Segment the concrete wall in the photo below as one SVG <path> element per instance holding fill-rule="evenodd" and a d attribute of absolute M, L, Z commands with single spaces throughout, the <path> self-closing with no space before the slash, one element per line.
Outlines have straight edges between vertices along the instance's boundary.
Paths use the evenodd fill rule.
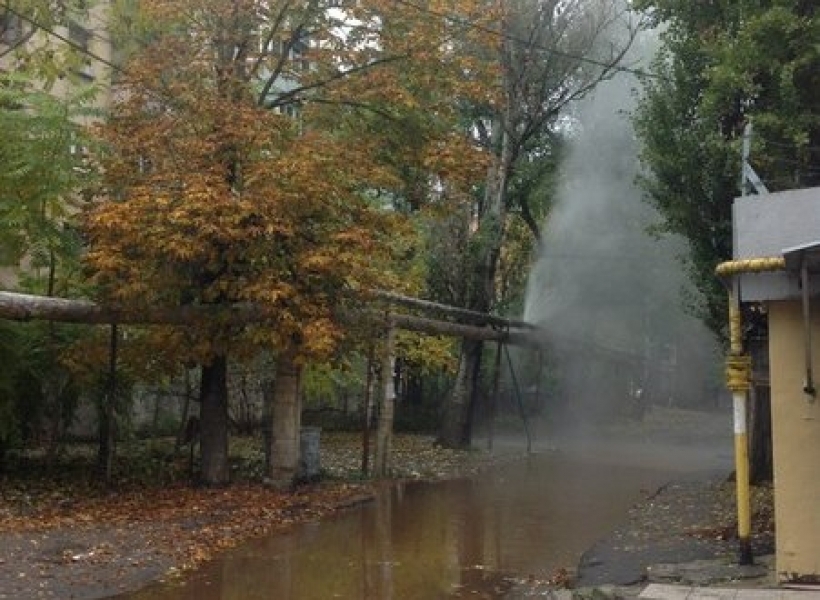
<path fill-rule="evenodd" d="M 807 395 L 803 391 L 806 374 L 802 315 L 800 303 L 795 301 L 778 301 L 769 303 L 769 343 L 771 367 L 771 386 L 774 463 L 776 537 L 776 568 L 780 581 L 820 582 L 820 400 Z M 816 377 L 820 376 L 820 307 L 814 308 L 811 324 L 813 347 L 813 371 Z"/>

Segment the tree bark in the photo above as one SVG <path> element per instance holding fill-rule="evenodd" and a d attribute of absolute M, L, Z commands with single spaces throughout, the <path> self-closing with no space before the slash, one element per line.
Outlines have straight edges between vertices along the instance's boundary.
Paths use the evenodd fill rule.
<path fill-rule="evenodd" d="M 105 484 L 110 484 L 112 480 L 116 438 L 116 413 L 118 397 L 117 366 L 118 338 L 118 329 L 116 325 L 112 325 L 110 334 L 109 351 L 109 367 L 105 377 L 105 387 L 102 400 L 103 404 L 98 412 L 99 418 L 99 428 L 98 467 Z"/>
<path fill-rule="evenodd" d="M 362 448 L 361 467 L 361 472 L 365 477 L 369 471 L 370 449 L 371 426 L 373 411 L 373 368 L 374 370 L 373 346 L 371 345 L 368 350 L 367 357 L 365 392 L 363 402 Z"/>
<path fill-rule="evenodd" d="M 228 459 L 228 401 L 227 378 L 227 358 L 224 354 L 214 357 L 210 364 L 202 366 L 200 397 L 200 426 L 201 480 L 203 484 L 210 486 L 220 486 L 229 484 L 230 477 Z"/>
<path fill-rule="evenodd" d="M 481 359 L 483 348 L 483 342 L 471 340 L 462 340 L 462 351 L 455 383 L 446 405 L 441 428 L 436 442 L 444 447 L 461 449 L 470 447 L 472 438 L 472 430 L 473 412 L 477 395 L 477 383 L 480 373 Z"/>
<path fill-rule="evenodd" d="M 390 469 L 390 455 L 392 439 L 395 403 L 395 385 L 394 376 L 395 354 L 395 330 L 391 325 L 387 331 L 381 362 L 381 380 L 383 391 L 379 416 L 374 463 L 374 476 L 379 477 L 385 477 L 389 475 Z"/>
<path fill-rule="evenodd" d="M 300 455 L 301 406 L 300 391 L 301 368 L 296 364 L 292 353 L 284 353 L 277 361 L 271 410 L 271 424 L 270 451 L 271 463 L 268 475 L 271 485 L 277 489 L 287 490 L 292 488 L 298 474 Z"/>

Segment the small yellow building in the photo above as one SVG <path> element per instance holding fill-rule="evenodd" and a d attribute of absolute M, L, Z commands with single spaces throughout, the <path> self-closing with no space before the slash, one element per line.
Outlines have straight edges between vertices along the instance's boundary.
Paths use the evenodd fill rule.
<path fill-rule="evenodd" d="M 779 581 L 793 583 L 820 583 L 820 402 L 817 377 L 820 372 L 820 308 L 817 301 L 820 290 L 820 188 L 807 189 L 738 198 L 733 207 L 735 263 L 759 258 L 778 259 L 769 261 L 765 272 L 751 273 L 739 269 L 735 281 L 740 302 L 761 302 L 768 313 L 770 374 L 773 444 L 776 545 L 776 570 Z"/>

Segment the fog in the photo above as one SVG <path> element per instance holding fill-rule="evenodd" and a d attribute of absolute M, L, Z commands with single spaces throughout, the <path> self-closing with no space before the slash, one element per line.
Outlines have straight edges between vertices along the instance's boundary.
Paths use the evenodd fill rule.
<path fill-rule="evenodd" d="M 714 409 L 721 399 L 721 361 L 715 341 L 703 325 L 684 309 L 693 290 L 688 284 L 680 258 L 688 247 L 679 239 L 651 236 L 647 229 L 660 222 L 657 213 L 644 201 L 635 180 L 638 173 L 637 145 L 628 114 L 634 107 L 638 82 L 631 74 L 622 73 L 603 83 L 578 107 L 571 147 L 561 171 L 561 181 L 553 210 L 544 224 L 542 246 L 530 276 L 524 318 L 546 328 L 549 348 L 544 412 L 551 421 L 559 420 L 565 425 L 594 422 L 619 416 L 640 420 L 648 406 Z M 638 68 L 647 68 L 647 60 L 631 62 Z"/>

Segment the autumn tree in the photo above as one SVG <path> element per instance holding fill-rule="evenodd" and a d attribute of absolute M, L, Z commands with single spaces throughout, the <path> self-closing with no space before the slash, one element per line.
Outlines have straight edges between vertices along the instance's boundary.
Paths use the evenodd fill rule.
<path fill-rule="evenodd" d="M 479 142 L 492 156 L 481 191 L 475 197 L 466 253 L 459 258 L 466 282 L 462 296 L 453 301 L 472 310 L 488 313 L 496 310 L 498 301 L 498 266 L 511 216 L 523 219 L 535 237 L 540 233 L 527 193 L 510 194 L 514 181 L 525 173 L 524 164 L 540 151 L 533 142 L 548 140 L 548 134 L 560 128 L 560 117 L 573 102 L 581 98 L 600 81 L 616 72 L 634 37 L 637 25 L 620 3 L 603 0 L 595 2 L 542 2 L 520 0 L 503 3 L 500 27 L 487 32 L 496 38 L 494 59 L 499 66 L 496 102 L 472 107 L 473 125 Z M 453 448 L 469 445 L 471 438 L 471 422 L 480 370 L 483 345 L 479 341 L 463 340 L 458 371 L 453 390 L 448 400 L 439 438 L 440 443 Z M 542 148 L 541 155 L 550 151 Z"/>
<path fill-rule="evenodd" d="M 103 301 L 126 310 L 197 305 L 214 310 L 194 331 L 162 332 L 165 343 L 177 343 L 180 359 L 202 363 L 201 408 L 202 478 L 208 485 L 228 482 L 226 382 L 228 358 L 270 348 L 277 360 L 272 449 L 277 461 L 271 476 L 278 485 L 292 481 L 298 457 L 299 377 L 304 361 L 330 353 L 343 333 L 338 316 L 353 291 L 378 286 L 393 262 L 402 214 L 394 200 L 410 188 L 399 169 L 405 164 L 374 122 L 357 129 L 376 116 L 391 124 L 411 121 L 414 100 L 431 87 L 414 61 L 448 48 L 425 21 L 402 38 L 393 28 L 410 24 L 388 4 L 355 2 L 331 12 L 314 2 L 259 3 L 250 1 L 155 0 L 128 7 L 136 34 L 122 71 L 118 96 L 101 136 L 108 148 L 102 158 L 108 191 L 88 213 L 86 230 L 91 244 L 86 260 Z M 454 165 L 458 140 L 442 128 L 423 128 L 426 141 L 415 162 L 429 173 Z M 266 323 L 241 326 L 221 316 L 231 305 L 250 301 L 266 310 Z"/>

